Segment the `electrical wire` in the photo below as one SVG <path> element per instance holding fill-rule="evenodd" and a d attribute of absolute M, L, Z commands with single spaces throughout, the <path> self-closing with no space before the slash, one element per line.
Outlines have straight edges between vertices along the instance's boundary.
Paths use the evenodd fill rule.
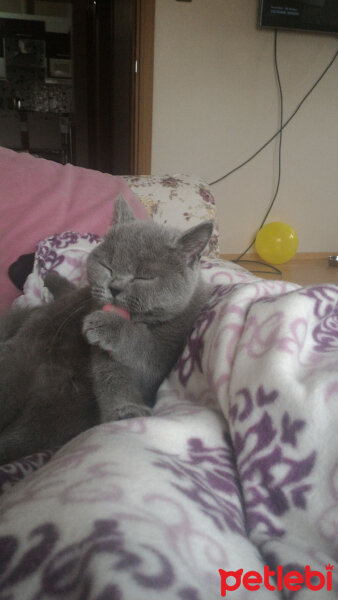
<path fill-rule="evenodd" d="M 282 145 L 283 123 L 284 104 L 283 95 L 278 64 L 277 53 L 277 37 L 278 33 L 276 28 L 274 35 L 274 64 L 277 81 L 278 85 L 280 108 L 280 125 L 279 134 L 278 157 L 278 175 L 276 189 L 273 198 L 263 219 L 258 229 L 260 230 L 263 226 L 267 219 L 269 215 L 277 197 L 279 190 L 281 178 L 281 165 Z M 240 262 L 240 260 L 248 251 L 254 244 L 256 239 L 256 236 L 244 252 L 241 253 L 233 262 Z M 281 274 L 280 270 L 273 267 L 277 272 Z"/>
<path fill-rule="evenodd" d="M 279 191 L 281 178 L 281 169 L 282 147 L 283 127 L 284 105 L 283 93 L 281 83 L 278 64 L 277 49 L 277 42 L 278 32 L 276 28 L 274 35 L 274 67 L 278 86 L 280 109 L 280 124 L 279 133 L 278 156 L 278 174 L 276 188 L 274 195 L 259 227 L 259 231 L 261 229 L 266 221 L 275 202 Z M 251 263 L 260 264 L 269 268 L 274 272 L 282 276 L 282 272 L 276 267 L 265 262 L 246 260 L 241 260 L 242 258 L 254 244 L 256 239 L 256 234 L 250 245 L 232 262 L 239 263 Z M 271 271 L 263 271 L 251 270 L 255 273 L 268 273 Z"/>
<path fill-rule="evenodd" d="M 303 104 L 309 96 L 325 75 L 336 59 L 338 54 L 337 50 L 333 57 L 330 61 L 327 66 L 316 81 L 303 98 L 299 103 L 294 111 L 277 132 L 272 136 L 252 155 L 242 163 L 236 167 L 232 169 L 224 175 L 217 179 L 209 183 L 210 186 L 214 185 L 218 183 L 228 177 L 247 164 L 252 160 L 262 151 L 279 135 L 280 131 L 286 127 L 294 117 L 297 113 Z"/>
<path fill-rule="evenodd" d="M 283 129 L 287 126 L 297 113 L 306 100 L 325 75 L 336 59 L 338 54 L 338 50 L 334 55 L 324 70 L 303 98 L 299 103 L 296 108 L 287 120 L 283 124 L 283 95 L 280 78 L 277 55 L 277 42 L 278 30 L 276 29 L 274 33 L 274 66 L 278 85 L 280 106 L 280 126 L 277 132 L 252 155 L 242 163 L 221 177 L 208 184 L 212 186 L 223 180 L 247 164 L 252 160 L 274 140 L 279 135 L 278 158 L 278 178 L 275 193 L 269 206 L 258 229 L 259 231 L 263 226 L 267 219 L 276 200 L 280 186 L 281 174 L 281 161 L 282 139 Z M 256 239 L 256 234 L 255 237 L 248 247 L 235 259 L 231 262 L 238 263 L 253 263 L 263 265 L 271 269 L 276 273 L 282 276 L 282 272 L 276 267 L 267 263 L 258 261 L 241 259 L 251 249 L 254 244 Z M 271 273 L 271 271 L 252 270 L 253 273 Z"/>

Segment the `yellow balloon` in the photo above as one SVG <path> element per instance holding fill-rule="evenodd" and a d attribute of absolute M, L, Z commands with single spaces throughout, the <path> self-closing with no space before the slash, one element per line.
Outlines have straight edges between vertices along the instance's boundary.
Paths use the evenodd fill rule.
<path fill-rule="evenodd" d="M 296 252 L 298 247 L 298 238 L 296 232 L 287 224 L 280 222 L 272 222 L 262 227 L 257 234 L 255 244 L 258 255 L 264 260 L 269 263 L 276 264 L 281 264 L 290 260 Z"/>

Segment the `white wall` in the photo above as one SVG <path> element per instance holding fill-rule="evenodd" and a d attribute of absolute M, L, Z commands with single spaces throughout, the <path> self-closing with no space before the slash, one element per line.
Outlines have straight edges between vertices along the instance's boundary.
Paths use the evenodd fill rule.
<path fill-rule="evenodd" d="M 248 157 L 278 129 L 278 93 L 273 63 L 273 31 L 257 29 L 258 2 L 254 0 L 193 0 L 187 3 L 170 0 L 156 0 L 152 173 L 190 173 L 200 175 L 210 182 L 224 174 Z M 270 215 L 269 221 L 281 220 L 294 227 L 300 238 L 299 252 L 338 251 L 337 137 L 338 59 L 283 133 L 282 178 L 278 199 Z M 277 141 L 273 141 L 252 163 L 212 188 L 216 201 L 221 233 L 221 252 L 236 253 L 244 250 L 253 237 L 272 198 L 277 178 Z M 278 42 L 278 57 L 284 96 L 285 119 L 289 116 L 333 56 L 338 43 L 333 36 L 306 33 L 280 32 Z"/>

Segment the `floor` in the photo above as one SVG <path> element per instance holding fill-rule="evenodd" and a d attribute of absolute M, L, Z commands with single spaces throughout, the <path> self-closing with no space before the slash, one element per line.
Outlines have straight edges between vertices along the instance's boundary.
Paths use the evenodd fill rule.
<path fill-rule="evenodd" d="M 299 254 L 288 262 L 281 265 L 276 265 L 282 273 L 282 276 L 274 272 L 270 273 L 255 273 L 260 277 L 268 279 L 278 279 L 293 282 L 302 285 L 307 285 L 327 283 L 333 283 L 338 285 L 338 267 L 329 265 L 328 258 L 329 253 L 306 253 Z M 268 264 L 267 266 L 241 262 L 240 265 L 250 270 L 269 270 Z M 227 260 L 233 260 L 237 255 L 222 254 L 221 257 Z M 247 255 L 242 259 L 253 260 L 260 260 L 257 255 Z"/>

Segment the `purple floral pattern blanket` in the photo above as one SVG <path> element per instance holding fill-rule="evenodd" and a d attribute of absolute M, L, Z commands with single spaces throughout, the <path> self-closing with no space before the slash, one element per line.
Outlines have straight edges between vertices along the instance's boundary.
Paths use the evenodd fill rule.
<path fill-rule="evenodd" d="M 337 437 L 338 373 L 338 286 L 324 285 L 302 288 L 287 282 L 261 280 L 236 265 L 215 259 L 203 259 L 203 272 L 211 287 L 211 296 L 196 321 L 187 345 L 171 374 L 160 387 L 153 416 L 102 425 L 86 431 L 55 453 L 46 452 L 0 468 L 0 600 L 47 600 L 51 599 L 112 600 L 215 600 L 222 597 L 220 570 L 263 573 L 264 566 L 303 573 L 306 565 L 323 574 L 332 564 L 332 590 L 311 591 L 303 584 L 295 591 L 261 586 L 257 597 L 264 599 L 295 597 L 299 600 L 337 598 L 337 511 L 338 489 Z M 244 600 L 251 596 L 243 586 L 225 595 Z"/>

